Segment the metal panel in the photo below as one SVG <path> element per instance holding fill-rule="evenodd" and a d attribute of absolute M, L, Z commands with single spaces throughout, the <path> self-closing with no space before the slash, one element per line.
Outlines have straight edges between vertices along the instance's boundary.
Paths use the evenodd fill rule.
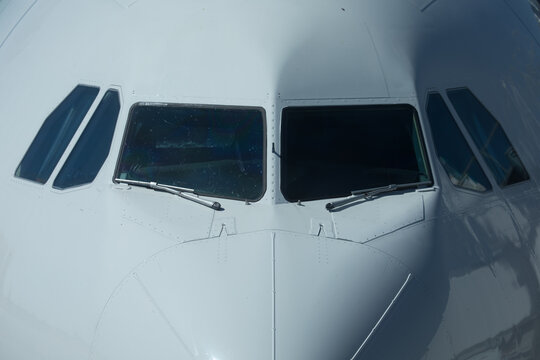
<path fill-rule="evenodd" d="M 365 200 L 345 209 L 338 211 L 332 213 L 337 238 L 347 240 L 364 243 L 393 232 L 397 230 L 420 221 L 424 220 L 424 210 L 423 195 L 416 193 L 411 193 L 407 194 L 382 196 L 373 201 L 369 200 Z M 392 206 L 397 203 L 399 203 L 399 206 Z"/>

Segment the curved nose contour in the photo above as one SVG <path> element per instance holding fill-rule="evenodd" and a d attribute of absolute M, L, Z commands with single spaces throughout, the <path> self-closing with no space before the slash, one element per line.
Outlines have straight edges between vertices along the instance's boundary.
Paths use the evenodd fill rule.
<path fill-rule="evenodd" d="M 91 359 L 177 359 L 240 360 L 265 359 L 294 360 L 348 360 L 353 358 L 404 285 L 409 275 L 405 269 L 391 258 L 365 245 L 310 236 L 278 232 L 263 231 L 245 235 L 227 236 L 177 245 L 156 255 L 134 270 L 113 294 L 99 322 L 92 347 Z"/>

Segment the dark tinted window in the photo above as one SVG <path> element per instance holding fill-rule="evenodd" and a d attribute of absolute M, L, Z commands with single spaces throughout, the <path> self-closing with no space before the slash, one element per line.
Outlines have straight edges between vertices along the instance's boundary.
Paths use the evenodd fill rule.
<path fill-rule="evenodd" d="M 16 176 L 41 183 L 46 183 L 62 155 L 99 92 L 99 88 L 80 85 L 79 84 L 47 118 L 37 134 L 18 167 L 15 173 Z"/>
<path fill-rule="evenodd" d="M 431 127 L 432 134 L 439 160 L 443 166 L 453 184 L 460 187 L 476 191 L 483 192 L 491 189 L 490 183 L 460 130 L 440 94 L 432 93 L 428 98 L 427 113 Z"/>
<path fill-rule="evenodd" d="M 500 186 L 504 186 L 527 180 L 529 176 L 516 151 L 498 122 L 468 89 L 448 90 L 448 96 L 457 112 L 494 176 L 497 182 Z"/>
<path fill-rule="evenodd" d="M 120 108 L 120 103 L 118 91 L 114 90 L 109 90 L 104 96 L 81 136 L 78 141 L 55 180 L 52 186 L 61 189 L 93 182 L 109 153 L 110 148 Z"/>
<path fill-rule="evenodd" d="M 196 193 L 237 199 L 256 200 L 263 196 L 264 132 L 263 112 L 259 109 L 211 107 L 195 107 L 139 104 L 132 109 L 117 175 L 121 179 L 143 181 L 149 181 L 186 188 L 194 189 Z"/>
<path fill-rule="evenodd" d="M 391 105 L 387 106 L 345 106 L 290 108 L 283 109 L 282 124 L 282 147 L 281 190 L 288 201 L 309 200 L 347 196 L 353 191 L 393 184 L 402 184 L 431 181 L 415 111 L 413 107 L 406 105 Z"/>

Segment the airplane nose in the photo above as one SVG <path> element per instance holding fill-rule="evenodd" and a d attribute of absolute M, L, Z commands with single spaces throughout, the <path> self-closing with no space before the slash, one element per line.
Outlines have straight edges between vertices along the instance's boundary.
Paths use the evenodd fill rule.
<path fill-rule="evenodd" d="M 179 244 L 157 254 L 135 269 L 118 287 L 107 304 L 97 327 L 92 346 L 91 359 L 148 359 L 247 360 L 259 359 L 302 360 L 349 360 L 366 344 L 387 311 L 405 286 L 410 277 L 406 269 L 392 258 L 365 245 L 321 237 L 278 232 L 261 231 L 257 233 L 222 237 Z"/>
<path fill-rule="evenodd" d="M 409 281 L 411 276 L 404 267 L 394 259 L 370 247 L 352 242 L 288 235 L 281 238 L 276 238 L 275 250 L 276 258 L 275 274 L 276 294 L 275 308 L 276 324 L 276 359 L 336 359 L 351 360 L 367 344 L 385 314 Z"/>

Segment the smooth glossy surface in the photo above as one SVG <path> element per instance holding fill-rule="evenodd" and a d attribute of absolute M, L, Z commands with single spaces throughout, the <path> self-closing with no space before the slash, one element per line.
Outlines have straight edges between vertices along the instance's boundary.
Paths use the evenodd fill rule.
<path fill-rule="evenodd" d="M 457 89 L 448 91 L 448 96 L 462 121 L 490 169 L 498 184 L 502 187 L 529 180 L 529 176 L 514 147 L 508 138 L 504 130 L 499 123 L 480 102 L 469 89 Z"/>
<path fill-rule="evenodd" d="M 129 122 L 118 166 L 116 177 L 124 180 L 154 182 L 161 184 L 193 189 L 199 194 L 245 200 L 256 201 L 262 197 L 264 188 L 264 145 L 265 141 L 264 114 L 263 109 L 232 108 L 205 106 L 180 106 L 173 104 L 146 104 L 134 105 L 130 111 Z"/>
<path fill-rule="evenodd" d="M 406 184 L 431 180 L 431 173 L 425 156 L 423 142 L 420 138 L 419 126 L 415 109 L 409 105 L 389 105 L 356 107 L 348 106 L 326 107 L 289 107 L 284 109 L 282 114 L 281 179 L 281 189 L 286 199 L 293 202 L 347 196 L 358 190 L 385 186 L 391 184 Z"/>
<path fill-rule="evenodd" d="M 109 153 L 112 140 L 120 109 L 120 100 L 118 91 L 114 90 L 108 90 L 101 101 L 96 110 L 82 134 L 53 183 L 53 187 L 63 189 L 90 183 L 94 180 L 106 159 Z"/>
<path fill-rule="evenodd" d="M 450 180 L 455 186 L 474 191 L 483 192 L 491 190 L 492 187 L 481 167 L 479 163 L 458 127 L 448 108 L 440 94 L 431 92 L 428 96 L 428 102 L 426 110 L 427 116 L 431 126 L 431 132 L 439 160 Z"/>
<path fill-rule="evenodd" d="M 43 184 L 47 182 L 48 180 L 65 151 L 99 92 L 99 88 L 79 85 L 67 95 L 67 96 L 45 120 L 21 161 L 15 172 L 15 176 Z"/>

